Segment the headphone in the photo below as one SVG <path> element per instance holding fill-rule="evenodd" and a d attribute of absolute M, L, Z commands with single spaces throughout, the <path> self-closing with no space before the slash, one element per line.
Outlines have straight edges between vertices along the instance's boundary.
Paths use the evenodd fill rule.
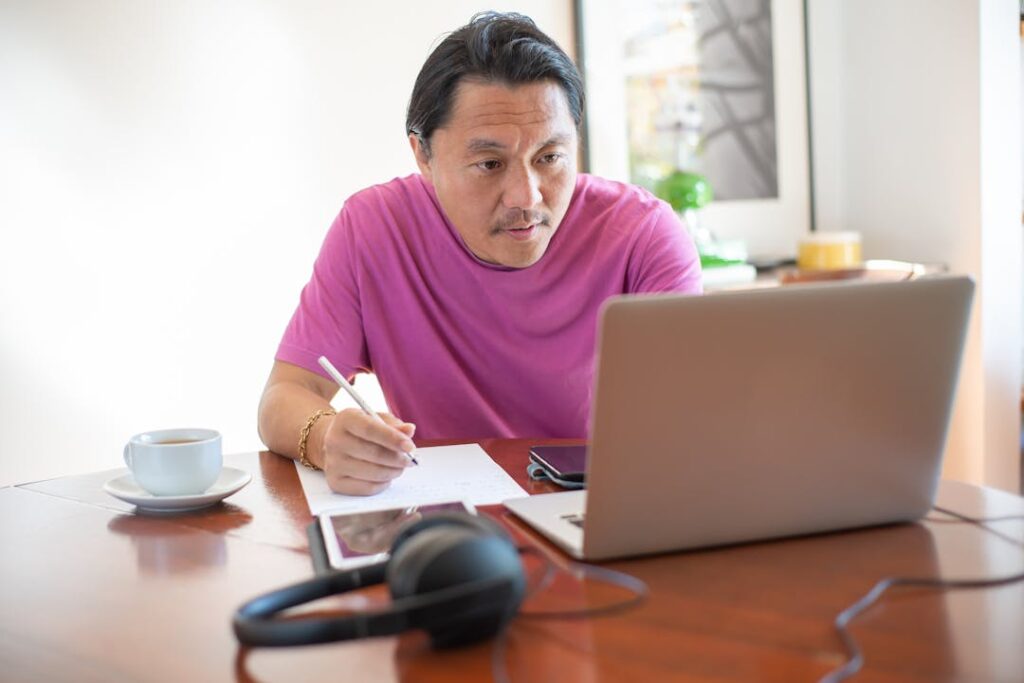
<path fill-rule="evenodd" d="M 239 607 L 233 618 L 233 629 L 240 643 L 251 646 L 296 646 L 395 634 L 411 629 L 426 629 L 435 649 L 471 644 L 495 636 L 515 615 L 524 597 L 526 580 L 518 552 L 505 530 L 492 520 L 466 513 L 437 513 L 426 517 L 401 530 L 393 542 L 389 560 L 353 570 L 337 571 L 256 597 Z M 393 601 L 389 609 L 331 618 L 275 619 L 277 613 L 307 602 L 386 581 Z"/>

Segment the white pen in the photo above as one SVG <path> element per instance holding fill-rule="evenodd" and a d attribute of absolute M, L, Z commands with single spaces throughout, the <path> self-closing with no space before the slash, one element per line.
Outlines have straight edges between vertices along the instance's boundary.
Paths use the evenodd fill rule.
<path fill-rule="evenodd" d="M 355 389 L 341 374 L 325 356 L 321 356 L 318 360 L 319 363 L 324 369 L 336 382 L 341 388 L 345 390 L 363 411 L 365 413 L 383 424 L 386 424 L 379 414 L 373 410 L 365 400 L 357 393 Z M 419 465 L 418 461 L 410 452 L 402 452 L 414 465 Z"/>

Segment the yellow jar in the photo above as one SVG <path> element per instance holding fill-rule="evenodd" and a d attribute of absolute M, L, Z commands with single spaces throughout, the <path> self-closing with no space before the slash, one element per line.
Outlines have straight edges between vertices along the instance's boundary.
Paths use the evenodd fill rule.
<path fill-rule="evenodd" d="M 819 232 L 809 233 L 800 240 L 796 265 L 802 270 L 831 270 L 855 268 L 860 267 L 862 262 L 861 237 L 859 233 L 850 231 L 840 231 L 836 232 Z"/>

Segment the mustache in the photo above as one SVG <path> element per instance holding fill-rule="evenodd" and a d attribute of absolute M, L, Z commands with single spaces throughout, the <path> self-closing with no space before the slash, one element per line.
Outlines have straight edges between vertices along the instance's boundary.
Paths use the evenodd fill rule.
<path fill-rule="evenodd" d="M 548 226 L 550 223 L 550 216 L 540 211 L 534 211 L 526 209 L 511 209 L 492 227 L 492 232 L 496 233 L 513 228 L 520 228 L 535 224 Z"/>

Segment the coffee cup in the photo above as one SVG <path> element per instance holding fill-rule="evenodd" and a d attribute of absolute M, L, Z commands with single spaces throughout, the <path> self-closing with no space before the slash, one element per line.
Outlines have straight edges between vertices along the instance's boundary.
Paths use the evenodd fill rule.
<path fill-rule="evenodd" d="M 156 496 L 175 496 L 201 494 L 211 487 L 217 480 L 222 468 L 222 440 L 219 432 L 208 429 L 181 428 L 143 432 L 132 437 L 124 448 L 124 459 L 136 482 L 148 492 Z"/>

